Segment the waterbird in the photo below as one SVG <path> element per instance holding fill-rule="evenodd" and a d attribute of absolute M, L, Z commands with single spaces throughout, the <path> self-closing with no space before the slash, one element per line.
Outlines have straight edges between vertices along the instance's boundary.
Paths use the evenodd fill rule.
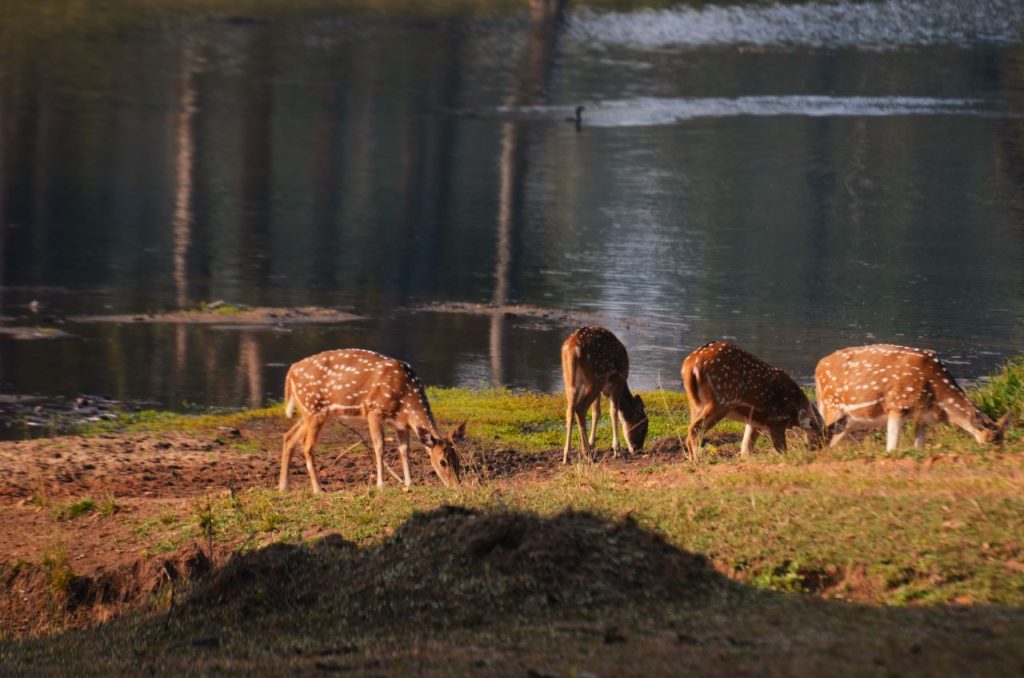
<path fill-rule="evenodd" d="M 575 113 L 574 117 L 569 117 L 565 118 L 565 121 L 574 123 L 577 132 L 581 131 L 582 125 L 582 114 L 585 109 L 585 106 L 580 105 L 575 108 Z"/>

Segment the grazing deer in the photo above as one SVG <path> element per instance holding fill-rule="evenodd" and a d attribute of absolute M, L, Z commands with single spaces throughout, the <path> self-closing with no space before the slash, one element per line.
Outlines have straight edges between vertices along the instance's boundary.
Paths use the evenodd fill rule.
<path fill-rule="evenodd" d="M 948 421 L 973 434 L 978 443 L 1001 443 L 1008 420 L 1008 413 L 995 422 L 973 404 L 934 351 L 884 344 L 840 349 L 819 361 L 815 373 L 817 400 L 831 439 L 829 444 L 836 445 L 849 431 L 857 429 L 887 429 L 887 451 L 897 448 L 902 425 L 909 420 L 914 424 L 914 447 L 923 447 L 927 426 Z"/>
<path fill-rule="evenodd" d="M 797 426 L 807 432 L 809 445 L 820 448 L 823 440 L 823 424 L 820 416 L 800 387 L 781 369 L 770 365 L 731 343 L 711 342 L 695 350 L 683 360 L 681 371 L 682 380 L 689 401 L 690 419 L 686 444 L 691 460 L 697 459 L 704 433 L 725 417 L 746 424 L 741 447 L 741 456 L 748 457 L 761 432 L 767 432 L 776 451 L 786 451 L 786 429 Z"/>
<path fill-rule="evenodd" d="M 567 402 L 566 415 L 566 437 L 563 455 L 563 464 L 567 464 L 574 419 L 578 422 L 581 451 L 589 459 L 595 442 L 597 423 L 600 416 L 600 397 L 602 393 L 609 398 L 612 423 L 613 454 L 618 457 L 619 445 L 617 425 L 621 425 L 630 454 L 642 449 L 648 428 L 648 421 L 641 397 L 630 392 L 627 382 L 629 367 L 628 354 L 622 343 L 608 330 L 598 327 L 583 327 L 574 331 L 564 342 L 561 348 L 563 378 Z M 584 416 L 587 408 L 591 408 L 591 426 L 588 440 L 585 436 Z"/>
<path fill-rule="evenodd" d="M 290 366 L 285 381 L 286 414 L 290 418 L 297 407 L 302 418 L 283 437 L 279 490 L 287 490 L 290 458 L 293 447 L 301 440 L 307 468 L 314 493 L 321 492 L 312 451 L 325 424 L 334 417 L 343 421 L 367 422 L 375 454 L 377 486 L 383 487 L 384 424 L 390 423 L 397 431 L 405 488 L 411 485 L 408 449 L 412 430 L 429 453 L 431 463 L 437 475 L 446 487 L 460 484 L 460 463 L 453 444 L 464 436 L 465 421 L 446 437 L 439 433 L 421 382 L 407 363 L 362 348 L 326 351 L 306 358 Z"/>

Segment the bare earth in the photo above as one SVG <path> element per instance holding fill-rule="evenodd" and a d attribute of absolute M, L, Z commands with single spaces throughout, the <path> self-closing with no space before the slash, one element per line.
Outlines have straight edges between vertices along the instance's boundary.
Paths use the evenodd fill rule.
<path fill-rule="evenodd" d="M 289 426 L 282 420 L 253 422 L 243 430 L 231 428 L 204 436 L 171 432 L 47 438 L 18 441 L 0 441 L 0 522 L 18 528 L 0 530 L 0 561 L 38 562 L 41 554 L 53 547 L 56 534 L 66 538 L 74 546 L 69 556 L 75 573 L 88 576 L 136 560 L 144 542 L 126 527 L 126 521 L 107 521 L 97 513 L 70 521 L 57 519 L 47 507 L 88 497 L 97 502 L 115 499 L 120 512 L 130 512 L 139 519 L 165 511 L 169 501 L 193 502 L 195 498 L 256 487 L 277 487 L 281 433 Z M 375 479 L 371 457 L 364 447 L 345 452 L 362 439 L 355 432 L 336 425 L 326 429 L 316 451 L 320 480 L 326 491 L 374 485 Z M 560 465 L 560 454 L 521 455 L 509 450 L 488 453 L 489 478 L 537 477 L 553 473 Z M 423 454 L 412 453 L 413 484 L 439 484 Z M 290 489 L 309 488 L 301 453 L 292 456 Z M 388 466 L 400 469 L 392 440 Z"/>

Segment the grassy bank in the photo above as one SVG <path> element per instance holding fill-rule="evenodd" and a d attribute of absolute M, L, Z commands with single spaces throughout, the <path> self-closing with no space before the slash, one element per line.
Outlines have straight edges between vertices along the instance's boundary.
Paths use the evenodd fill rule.
<path fill-rule="evenodd" d="M 1021 541 L 1024 477 L 1019 450 L 997 460 L 836 462 L 691 465 L 667 461 L 630 467 L 572 466 L 544 480 L 510 480 L 455 492 L 420 485 L 409 492 L 360 488 L 319 495 L 261 489 L 163 504 L 146 518 L 130 512 L 102 518 L 106 525 L 123 520 L 148 543 L 155 562 L 192 543 L 215 555 L 216 573 L 191 584 L 157 586 L 138 615 L 90 630 L 35 641 L 0 644 L 0 658 L 12 672 L 107 670 L 139 672 L 353 671 L 357 673 L 502 674 L 577 675 L 581 670 L 670 673 L 682 662 L 698 671 L 777 673 L 893 671 L 1013 671 L 1024 659 L 1018 639 L 1024 627 L 1024 545 Z M 71 596 L 74 561 L 49 562 L 53 605 Z M 68 535 L 85 518 L 64 518 Z M 474 513 L 437 511 L 444 504 Z"/>
<path fill-rule="evenodd" d="M 462 488 L 447 491 L 426 475 L 408 492 L 350 481 L 314 497 L 300 478 L 288 494 L 271 490 L 280 435 L 287 427 L 279 406 L 246 412 L 197 416 L 139 412 L 85 431 L 87 444 L 143 445 L 166 464 L 170 443 L 217 440 L 205 460 L 266 458 L 263 479 L 224 491 L 152 499 L 94 495 L 0 511 L 7 525 L 31 524 L 50 533 L 52 544 L 37 556 L 3 564 L 0 580 L 21 587 L 37 576 L 56 631 L 111 582 L 76 571 L 74 544 L 88 535 L 108 535 L 111 548 L 140 558 L 118 571 L 135 587 L 139 572 L 157 572 L 127 616 L 112 624 L 41 640 L 0 643 L 0 657 L 14 670 L 215 671 L 318 671 L 464 673 L 567 675 L 600 667 L 665 673 L 691 661 L 693 670 L 782 673 L 827 671 L 837 664 L 847 672 L 916 670 L 1002 672 L 1019 669 L 1024 659 L 1018 639 L 1024 628 L 1024 441 L 1017 425 L 1003 447 L 981 447 L 959 429 L 937 427 L 924 450 L 886 451 L 880 434 L 824 451 L 809 451 L 797 435 L 787 455 L 774 454 L 764 442 L 750 461 L 738 458 L 739 425 L 716 427 L 705 460 L 690 464 L 680 450 L 686 412 L 682 393 L 646 392 L 652 435 L 644 456 L 560 465 L 564 402 L 560 395 L 434 388 L 429 397 L 443 427 L 467 418 L 470 438 L 463 450 L 473 463 Z M 971 394 L 984 407 L 1020 410 L 1020 362 L 1016 361 Z M 370 466 L 357 434 L 337 427 L 319 449 L 322 462 Z M 160 578 L 160 566 L 199 551 L 213 557 L 214 575 L 173 584 Z M 610 437 L 606 420 L 599 431 L 604 456 Z M 66 450 L 74 439 L 53 439 L 53 449 Z"/>

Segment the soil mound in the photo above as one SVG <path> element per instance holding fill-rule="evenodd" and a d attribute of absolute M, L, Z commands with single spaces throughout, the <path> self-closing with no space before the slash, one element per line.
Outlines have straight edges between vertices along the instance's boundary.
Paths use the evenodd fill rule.
<path fill-rule="evenodd" d="M 209 573 L 213 567 L 205 552 L 194 543 L 166 557 L 140 559 L 135 562 L 89 576 L 74 574 L 66 562 L 32 563 L 0 563 L 0 637 L 21 637 L 71 628 L 86 627 L 144 607 L 155 600 L 156 595 L 171 584 L 193 581 Z"/>
<path fill-rule="evenodd" d="M 562 612 L 576 613 L 651 600 L 700 601 L 713 589 L 730 585 L 700 556 L 681 551 L 629 520 L 614 522 L 592 514 L 568 511 L 550 518 L 515 511 L 483 512 L 448 506 L 415 515 L 384 544 L 360 550 L 336 537 L 309 547 L 279 544 L 234 558 L 199 589 L 186 605 L 195 612 L 215 608 L 228 617 L 257 618 L 277 612 L 294 613 L 297 607 L 329 609 L 332 619 L 350 625 L 384 624 L 391 628 L 406 626 L 472 626 L 515 615 L 529 618 Z"/>

